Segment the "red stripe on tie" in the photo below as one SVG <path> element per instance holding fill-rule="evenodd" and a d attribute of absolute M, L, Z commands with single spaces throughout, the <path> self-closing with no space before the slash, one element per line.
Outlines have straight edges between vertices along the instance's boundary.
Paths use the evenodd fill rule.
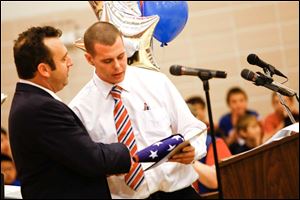
<path fill-rule="evenodd" d="M 114 116 L 116 116 L 119 111 L 120 107 L 121 109 L 122 103 L 119 101 L 116 106 L 114 110 Z"/>
<path fill-rule="evenodd" d="M 131 127 L 129 122 L 128 124 L 127 122 L 127 124 L 123 126 L 123 129 L 119 136 L 118 135 L 119 141 L 121 141 L 126 142 L 122 140 L 125 138 L 126 134 L 130 128 Z M 131 135 L 129 137 L 128 135 L 127 141 L 128 139 L 132 134 L 128 133 L 129 134 Z M 127 147 L 127 144 L 126 145 Z"/>
<path fill-rule="evenodd" d="M 116 128 L 117 130 L 121 127 L 120 126 L 126 117 L 126 115 L 127 117 L 126 112 L 123 111 L 120 115 L 120 116 L 116 123 Z"/>

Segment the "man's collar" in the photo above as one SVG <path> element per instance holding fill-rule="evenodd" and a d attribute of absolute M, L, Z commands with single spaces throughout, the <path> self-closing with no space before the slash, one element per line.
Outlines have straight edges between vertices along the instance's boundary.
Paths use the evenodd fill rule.
<path fill-rule="evenodd" d="M 98 77 L 94 70 L 93 78 L 93 81 L 99 91 L 103 96 L 105 98 L 107 98 L 108 97 L 113 86 L 118 85 L 125 91 L 130 92 L 130 85 L 127 77 L 129 73 L 125 72 L 124 80 L 121 82 L 116 84 L 112 84 L 104 81 Z"/>
<path fill-rule="evenodd" d="M 61 101 L 62 103 L 62 100 L 52 91 L 40 85 L 27 80 L 21 79 L 20 78 L 19 82 L 22 83 L 28 84 L 39 88 L 45 91 L 51 95 L 51 96 L 57 100 Z"/>

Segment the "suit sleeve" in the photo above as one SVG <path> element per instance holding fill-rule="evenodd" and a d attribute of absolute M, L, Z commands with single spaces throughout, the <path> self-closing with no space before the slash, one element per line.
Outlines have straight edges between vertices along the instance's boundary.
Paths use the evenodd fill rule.
<path fill-rule="evenodd" d="M 112 174 L 125 173 L 129 171 L 131 164 L 131 158 L 128 149 L 124 144 L 118 143 L 106 144 L 93 142 L 84 127 L 79 120 L 75 118 L 71 110 L 66 106 L 60 103 L 47 102 L 43 106 L 39 111 L 34 125 L 39 129 L 41 134 L 38 137 L 41 148 L 51 158 L 71 169 L 88 176 L 96 176 L 106 174 Z"/>

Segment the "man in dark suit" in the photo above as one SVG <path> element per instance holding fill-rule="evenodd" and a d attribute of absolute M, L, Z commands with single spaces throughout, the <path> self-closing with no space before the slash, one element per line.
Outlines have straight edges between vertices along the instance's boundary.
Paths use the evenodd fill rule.
<path fill-rule="evenodd" d="M 131 165 L 131 160 L 129 152 L 126 146 L 120 143 L 105 144 L 93 142 L 79 119 L 68 106 L 61 102 L 55 93 L 61 90 L 68 82 L 68 72 L 72 64 L 66 48 L 60 40 L 61 31 L 52 27 L 47 26 L 43 27 L 33 27 L 20 34 L 14 45 L 14 57 L 17 70 L 20 80 L 17 84 L 10 112 L 9 123 L 10 142 L 14 159 L 21 184 L 21 191 L 23 198 L 111 198 L 106 177 L 111 174 L 127 173 Z"/>

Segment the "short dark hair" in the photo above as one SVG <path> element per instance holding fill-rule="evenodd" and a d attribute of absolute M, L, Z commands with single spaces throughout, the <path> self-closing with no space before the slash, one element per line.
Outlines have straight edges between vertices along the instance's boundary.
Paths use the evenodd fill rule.
<path fill-rule="evenodd" d="M 49 64 L 52 70 L 56 70 L 55 64 L 52 57 L 53 56 L 50 50 L 44 43 L 44 38 L 59 37 L 62 35 L 62 31 L 53 27 L 49 26 L 42 27 L 32 27 L 25 31 L 20 34 L 17 40 L 15 40 L 13 51 L 14 51 L 14 58 L 19 78 L 26 79 L 30 79 L 34 77 L 37 70 L 37 66 L 41 63 Z"/>
<path fill-rule="evenodd" d="M 199 104 L 203 106 L 204 109 L 206 106 L 205 102 L 202 97 L 198 96 L 193 96 L 191 97 L 186 100 L 187 105 L 188 104 L 193 104 L 191 105 L 198 104 Z"/>
<path fill-rule="evenodd" d="M 1 135 L 2 133 L 6 135 L 7 135 L 7 132 L 5 128 L 3 127 L 1 127 Z"/>
<path fill-rule="evenodd" d="M 246 100 L 248 99 L 247 95 L 245 91 L 239 87 L 233 87 L 228 91 L 226 99 L 228 105 L 229 105 L 229 101 L 231 96 L 235 94 L 240 94 L 245 95 L 243 96 L 247 99 Z"/>
<path fill-rule="evenodd" d="M 112 24 L 108 22 L 96 22 L 87 29 L 84 35 L 84 43 L 86 51 L 91 54 L 94 55 L 94 47 L 95 43 L 99 43 L 105 45 L 111 46 L 115 43 L 117 38 L 121 37 L 122 40 L 122 33 Z"/>

